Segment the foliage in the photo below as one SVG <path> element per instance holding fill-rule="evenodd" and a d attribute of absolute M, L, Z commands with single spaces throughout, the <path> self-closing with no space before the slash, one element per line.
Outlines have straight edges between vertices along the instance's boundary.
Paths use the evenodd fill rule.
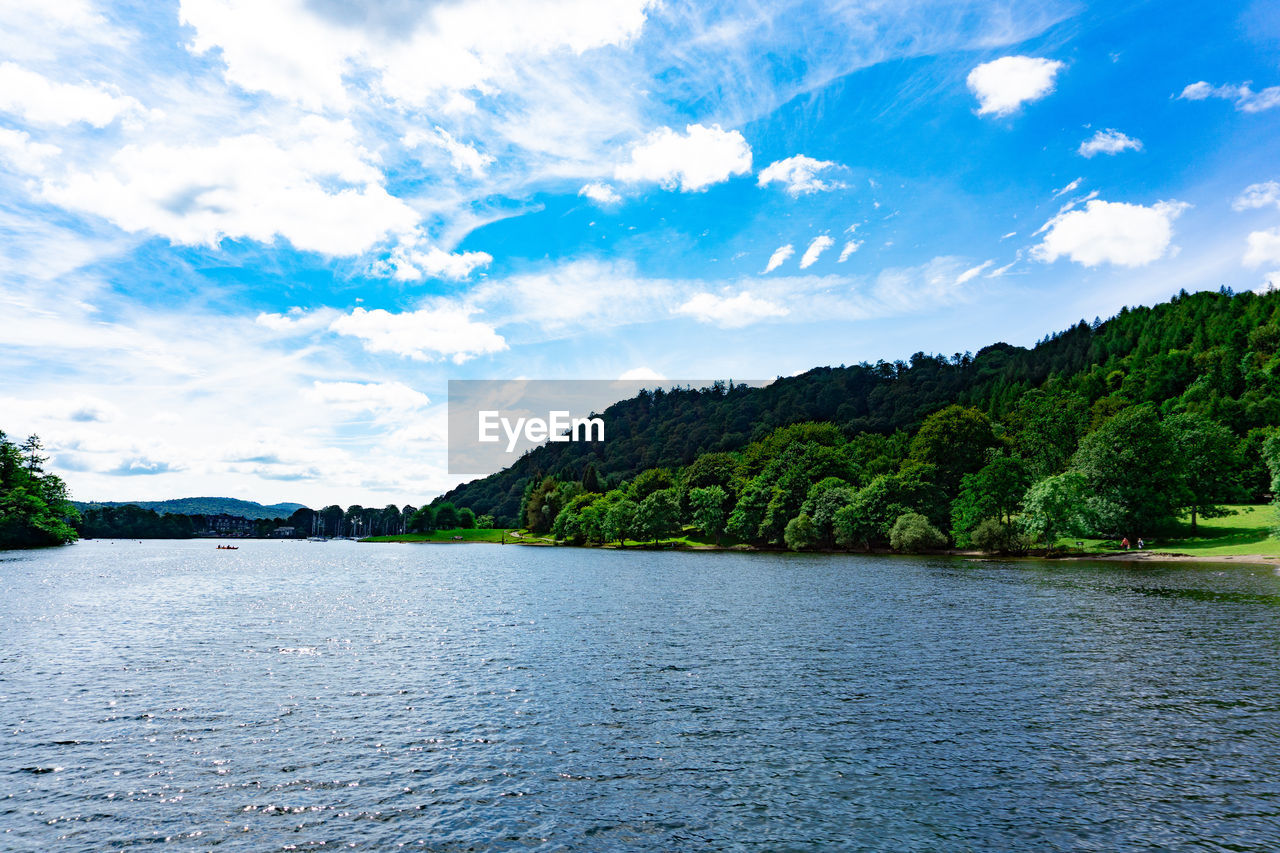
<path fill-rule="evenodd" d="M 896 519 L 889 533 L 890 546 L 896 551 L 912 553 L 937 549 L 945 546 L 947 541 L 945 535 L 932 524 L 926 516 L 915 512 L 909 512 L 903 514 Z"/>
<path fill-rule="evenodd" d="M 1020 527 L 1037 541 L 1051 548 L 1059 537 L 1086 535 L 1094 525 L 1088 506 L 1088 486 L 1085 476 L 1076 470 L 1048 477 L 1034 484 L 1024 496 L 1022 513 L 1019 518 Z"/>
<path fill-rule="evenodd" d="M 1161 422 L 1154 406 L 1145 404 L 1124 409 L 1083 439 L 1072 461 L 1073 468 L 1083 473 L 1091 513 L 1100 533 L 1135 539 L 1172 527 L 1179 507 L 1187 503 L 1180 461 L 1169 432 Z"/>
<path fill-rule="evenodd" d="M 985 519 L 974 527 L 969 537 L 973 547 L 988 553 L 1023 553 L 1030 547 L 1026 537 L 1012 524 L 994 517 Z"/>
<path fill-rule="evenodd" d="M 57 476 L 43 472 L 44 458 L 41 454 L 42 446 L 37 436 L 31 436 L 21 445 L 15 444 L 0 430 L 0 548 L 41 546 L 67 544 L 76 540 L 78 534 L 72 525 L 79 520 L 79 514 L 70 501 L 64 483 Z"/>
<path fill-rule="evenodd" d="M 634 514 L 634 522 L 635 538 L 655 540 L 666 537 L 679 530 L 679 499 L 674 489 L 668 488 L 652 492 L 639 503 Z"/>
<path fill-rule="evenodd" d="M 714 537 L 716 544 L 719 544 L 727 521 L 726 511 L 730 498 L 725 489 L 719 485 L 692 488 L 689 493 L 689 502 L 691 509 L 691 518 L 694 524 L 704 535 Z"/>
<path fill-rule="evenodd" d="M 802 512 L 786 525 L 784 536 L 785 545 L 791 550 L 796 551 L 806 550 L 816 547 L 820 542 L 820 535 L 813 521 L 807 513 Z"/>

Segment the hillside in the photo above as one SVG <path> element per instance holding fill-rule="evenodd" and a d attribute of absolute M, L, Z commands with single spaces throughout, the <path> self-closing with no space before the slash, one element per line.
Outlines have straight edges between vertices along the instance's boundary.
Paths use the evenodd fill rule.
<path fill-rule="evenodd" d="M 1185 411 L 1206 415 L 1243 440 L 1254 430 L 1280 423 L 1280 294 L 1234 294 L 1225 289 L 1177 296 L 1155 307 L 1126 308 L 1107 321 L 1081 322 L 1028 348 L 997 342 L 973 354 L 934 355 L 918 352 L 907 361 L 818 368 L 759 389 L 733 386 L 648 393 L 612 405 L 603 414 L 610 434 L 607 443 L 552 443 L 533 450 L 505 470 L 457 487 L 439 498 L 513 524 L 517 520 L 526 486 L 537 477 L 554 476 L 563 481 L 580 480 L 590 464 L 605 488 L 633 478 L 644 469 L 687 466 L 704 452 L 741 450 L 783 426 L 810 421 L 832 423 L 847 437 L 903 434 L 903 442 L 932 414 L 951 404 L 977 408 L 1013 440 L 1038 441 L 1041 446 L 1027 450 L 1045 471 L 1060 471 L 1082 434 L 1124 407 L 1149 402 L 1165 413 Z M 1266 470 L 1255 451 L 1243 476 L 1253 494 L 1266 491 Z M 1080 416 L 1061 437 L 1044 429 L 1022 430 L 1028 423 L 1051 423 L 1067 410 Z"/>
<path fill-rule="evenodd" d="M 144 509 L 150 509 L 162 514 L 169 513 L 189 515 L 212 515 L 224 513 L 255 520 L 264 519 L 287 518 L 298 509 L 305 508 L 303 504 L 289 502 L 265 505 L 256 502 L 224 497 L 191 497 L 157 501 L 121 501 L 75 502 L 75 506 L 82 511 L 98 507 L 121 506 L 131 504 Z"/>

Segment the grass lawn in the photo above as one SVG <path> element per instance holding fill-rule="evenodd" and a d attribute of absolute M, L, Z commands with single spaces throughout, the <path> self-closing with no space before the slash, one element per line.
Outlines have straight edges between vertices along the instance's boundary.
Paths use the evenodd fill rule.
<path fill-rule="evenodd" d="M 1196 536 L 1191 537 L 1189 517 L 1182 520 L 1182 529 L 1176 538 L 1148 540 L 1146 547 L 1150 550 L 1208 556 L 1259 555 L 1280 556 L 1280 539 L 1272 537 L 1272 531 L 1280 522 L 1274 509 L 1268 505 L 1236 505 L 1228 508 L 1236 510 L 1236 514 L 1220 518 L 1198 519 Z M 1091 540 L 1084 540 L 1084 550 L 1088 552 L 1113 552 L 1119 549 L 1116 540 Z M 1077 539 L 1062 539 L 1057 543 L 1061 546 L 1074 547 Z"/>

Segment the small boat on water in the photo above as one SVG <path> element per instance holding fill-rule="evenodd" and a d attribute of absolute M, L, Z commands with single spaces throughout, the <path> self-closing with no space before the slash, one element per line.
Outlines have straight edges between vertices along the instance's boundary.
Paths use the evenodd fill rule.
<path fill-rule="evenodd" d="M 215 549 L 222 550 L 238 550 L 239 546 L 227 545 L 218 545 Z"/>

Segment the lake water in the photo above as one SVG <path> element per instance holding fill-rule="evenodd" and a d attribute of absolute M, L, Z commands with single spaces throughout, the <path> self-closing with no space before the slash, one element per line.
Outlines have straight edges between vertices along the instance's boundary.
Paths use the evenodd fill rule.
<path fill-rule="evenodd" d="M 57 550 L 0 553 L 0 850 L 87 850 L 141 846 L 181 849 L 682 850 L 1259 850 L 1280 848 L 1280 581 L 1270 567 L 975 562 L 958 559 L 624 552 L 473 545 L 443 546 L 249 541 L 237 551 L 216 551 L 213 542 L 94 542 Z"/>

